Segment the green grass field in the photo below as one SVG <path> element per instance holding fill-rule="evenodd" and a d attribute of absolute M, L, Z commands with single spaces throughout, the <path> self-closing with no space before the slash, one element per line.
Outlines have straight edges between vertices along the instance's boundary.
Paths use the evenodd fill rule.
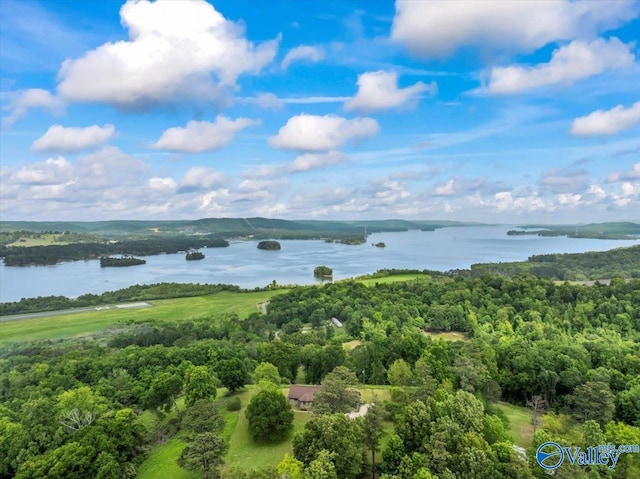
<path fill-rule="evenodd" d="M 138 470 L 137 479 L 156 479 L 160 478 L 183 479 L 197 479 L 202 476 L 195 472 L 188 471 L 178 466 L 176 461 L 187 444 L 184 440 L 177 437 L 174 437 L 165 443 L 157 446 L 152 449 L 149 456 Z"/>
<path fill-rule="evenodd" d="M 533 427 L 531 423 L 531 411 L 525 407 L 521 407 L 502 402 L 500 402 L 495 405 L 501 410 L 502 410 L 509 420 L 509 425 L 508 432 L 515 445 L 526 448 L 530 446 L 533 433 Z M 541 428 L 542 424 L 538 427 Z"/>
<path fill-rule="evenodd" d="M 248 429 L 248 423 L 245 413 L 246 406 L 249 400 L 247 396 L 247 402 L 243 402 L 243 408 L 237 416 L 237 421 L 229 442 L 229 450 L 225 458 L 225 466 L 227 470 L 236 467 L 246 470 L 264 467 L 276 466 L 284 457 L 285 453 L 292 454 L 292 438 L 294 433 L 304 429 L 304 424 L 310 420 L 311 415 L 305 412 L 295 411 L 294 416 L 293 429 L 287 438 L 277 443 L 257 443 L 251 438 Z M 283 391 L 284 395 L 288 392 L 288 388 Z"/>
<path fill-rule="evenodd" d="M 463 332 L 458 332 L 453 331 L 449 332 L 424 332 L 425 335 L 430 337 L 434 340 L 441 339 L 452 342 L 461 341 L 467 342 L 470 341 Z"/>
<path fill-rule="evenodd" d="M 411 281 L 419 279 L 429 279 L 431 275 L 419 273 L 413 274 L 400 274 L 377 278 L 355 278 L 360 282 L 368 286 L 371 286 L 377 284 L 384 284 L 407 281 Z"/>
<path fill-rule="evenodd" d="M 46 246 L 55 244 L 59 245 L 68 244 L 67 242 L 61 241 L 54 241 L 61 235 L 57 234 L 44 233 L 36 235 L 39 237 L 35 237 L 31 235 L 24 236 L 20 238 L 16 241 L 7 245 L 8 246 L 33 247 L 31 246 Z"/>
<path fill-rule="evenodd" d="M 189 320 L 218 314 L 234 312 L 241 318 L 259 310 L 257 304 L 270 299 L 273 295 L 282 293 L 287 290 L 276 290 L 244 293 L 222 292 L 207 296 L 152 301 L 153 307 L 138 309 L 115 309 L 75 313 L 64 315 L 15 320 L 0 323 L 0 342 L 13 342 L 76 337 L 91 335 L 107 328 L 122 328 L 132 323 L 138 322 L 155 321 L 160 322 Z"/>

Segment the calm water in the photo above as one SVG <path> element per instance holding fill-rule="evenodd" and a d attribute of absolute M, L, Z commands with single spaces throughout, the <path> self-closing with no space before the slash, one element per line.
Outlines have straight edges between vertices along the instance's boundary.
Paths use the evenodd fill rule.
<path fill-rule="evenodd" d="M 628 241 L 573 239 L 563 237 L 547 238 L 531 236 L 506 236 L 506 232 L 514 226 L 446 227 L 433 232 L 411 231 L 407 232 L 371 234 L 366 245 L 352 246 L 319 241 L 281 240 L 281 251 L 265 251 L 256 249 L 257 242 L 232 242 L 228 248 L 203 249 L 206 259 L 198 261 L 185 261 L 184 254 L 162 255 L 145 257 L 148 264 L 124 268 L 100 268 L 98 260 L 70 262 L 52 266 L 14 267 L 0 266 L 0 302 L 16 301 L 23 297 L 58 295 L 73 297 L 86 293 L 98 293 L 122 288 L 135 284 L 146 284 L 162 282 L 201 283 L 226 283 L 248 288 L 268 285 L 273 279 L 282 284 L 314 284 L 313 269 L 320 264 L 333 268 L 335 280 L 370 273 L 383 268 L 429 269 L 443 271 L 459 268 L 468 268 L 472 263 L 526 260 L 531 254 L 595 251 L 640 244 L 640 240 Z M 376 248 L 370 244 L 385 241 L 387 248 Z"/>

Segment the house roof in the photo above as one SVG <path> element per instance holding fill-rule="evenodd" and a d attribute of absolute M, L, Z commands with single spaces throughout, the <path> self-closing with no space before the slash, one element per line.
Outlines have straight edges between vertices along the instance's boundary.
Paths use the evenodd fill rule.
<path fill-rule="evenodd" d="M 321 390 L 321 386 L 310 386 L 292 385 L 289 391 L 288 398 L 296 400 L 303 402 L 311 402 L 315 394 Z"/>

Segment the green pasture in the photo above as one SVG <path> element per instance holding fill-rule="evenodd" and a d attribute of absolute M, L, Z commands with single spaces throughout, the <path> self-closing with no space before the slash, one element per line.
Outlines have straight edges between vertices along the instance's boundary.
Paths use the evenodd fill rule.
<path fill-rule="evenodd" d="M 56 241 L 56 237 L 57 238 L 62 235 L 57 234 L 47 233 L 43 233 L 35 235 L 26 235 L 20 238 L 14 242 L 7 245 L 8 246 L 30 247 L 34 246 L 38 246 L 61 245 L 68 244 L 68 242 L 60 241 Z"/>
<path fill-rule="evenodd" d="M 412 281 L 420 279 L 429 279 L 431 275 L 420 273 L 411 273 L 409 274 L 401 274 L 386 276 L 387 277 L 371 278 L 364 277 L 360 278 L 356 278 L 357 281 L 362 283 L 368 286 L 379 284 L 386 284 L 390 283 Z"/>
<path fill-rule="evenodd" d="M 528 408 L 514 405 L 503 402 L 499 402 L 495 405 L 505 414 L 509 421 L 509 426 L 507 431 L 515 445 L 526 448 L 530 446 L 533 433 L 533 425 L 531 424 L 532 414 Z M 542 424 L 538 427 L 541 428 Z"/>
<path fill-rule="evenodd" d="M 428 336 L 434 340 L 443 339 L 443 340 L 452 342 L 461 341 L 468 342 L 469 340 L 463 332 L 449 331 L 451 332 L 426 332 L 425 330 L 424 335 Z"/>
<path fill-rule="evenodd" d="M 62 315 L 22 319 L 0 322 L 0 342 L 13 342 L 64 338 L 86 336 L 108 328 L 113 329 L 124 328 L 133 323 L 144 322 L 168 322 L 197 319 L 214 315 L 234 312 L 242 319 L 253 312 L 259 312 L 258 304 L 269 300 L 272 296 L 285 292 L 284 290 L 241 293 L 221 292 L 211 295 L 188 298 L 182 298 L 148 301 L 154 306 L 140 309 L 114 309 L 73 313 Z"/>
<path fill-rule="evenodd" d="M 156 479 L 160 478 L 183 479 L 198 479 L 202 475 L 195 472 L 188 471 L 180 467 L 176 462 L 182 451 L 187 444 L 184 440 L 177 437 L 174 437 L 165 443 L 155 446 L 151 451 L 148 457 L 140 467 L 137 475 L 137 479 Z"/>

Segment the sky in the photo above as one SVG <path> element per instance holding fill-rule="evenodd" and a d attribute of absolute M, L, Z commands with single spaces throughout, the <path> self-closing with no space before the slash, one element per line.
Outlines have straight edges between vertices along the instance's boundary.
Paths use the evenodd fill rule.
<path fill-rule="evenodd" d="M 149 1 L 1 0 L 0 5 L 0 220 L 33 220 L 194 219 L 208 217 L 266 217 L 292 219 L 431 219 L 509 223 L 574 223 L 640 220 L 640 1 L 499 0 L 397 1 L 318 0 L 265 2 L 253 0 L 167 0 Z"/>

